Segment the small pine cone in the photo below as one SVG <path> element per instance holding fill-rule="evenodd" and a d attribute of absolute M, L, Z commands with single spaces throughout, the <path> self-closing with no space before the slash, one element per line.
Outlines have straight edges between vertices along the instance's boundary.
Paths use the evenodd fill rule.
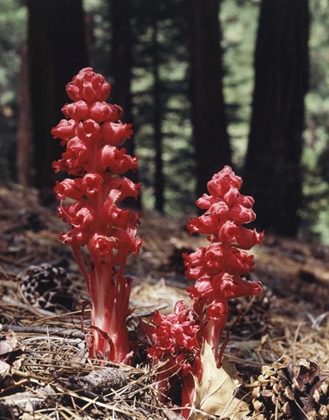
<path fill-rule="evenodd" d="M 285 355 L 270 366 L 263 366 L 261 375 L 259 376 L 252 393 L 253 399 L 252 403 L 254 408 L 253 417 L 259 420 L 272 420 L 276 419 L 299 420 L 324 420 L 329 418 L 329 378 L 328 374 L 320 374 L 318 364 L 314 361 L 300 360 L 296 369 L 293 368 L 290 358 Z"/>
<path fill-rule="evenodd" d="M 20 282 L 19 286 L 22 294 L 27 301 L 33 306 L 37 308 L 45 309 L 52 312 L 63 311 L 63 309 L 72 310 L 75 302 L 73 287 L 72 282 L 68 279 L 66 271 L 63 267 L 56 267 L 46 263 L 37 266 L 31 265 L 23 272 L 18 275 Z"/>

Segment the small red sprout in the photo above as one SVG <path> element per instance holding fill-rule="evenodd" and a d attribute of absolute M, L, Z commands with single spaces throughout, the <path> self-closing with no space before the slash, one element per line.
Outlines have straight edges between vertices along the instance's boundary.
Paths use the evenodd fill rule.
<path fill-rule="evenodd" d="M 133 135 L 131 124 L 123 124 L 119 120 L 123 112 L 119 105 L 112 105 L 105 102 L 111 91 L 111 85 L 99 74 L 94 73 L 90 67 L 80 71 L 66 87 L 67 94 L 73 102 L 64 106 L 62 110 L 66 118 L 51 130 L 54 137 L 61 139 L 61 144 L 66 147 L 61 159 L 52 164 L 56 172 L 62 170 L 68 172 L 74 179 L 69 178 L 57 183 L 54 189 L 60 202 L 57 215 L 72 227 L 69 232 L 60 234 L 60 239 L 71 248 L 81 271 L 85 278 L 92 301 L 91 320 L 91 333 L 87 335 L 90 357 L 105 358 L 115 362 L 128 362 L 130 350 L 126 325 L 126 317 L 130 314 L 129 299 L 133 279 L 123 276 L 127 258 L 130 254 L 137 255 L 142 241 L 135 238 L 140 215 L 134 211 L 121 209 L 117 204 L 127 197 L 136 197 L 139 193 L 139 184 L 135 184 L 127 178 L 118 176 L 129 170 L 134 170 L 138 167 L 137 158 L 127 155 L 125 148 L 117 148 Z M 81 252 L 82 246 L 87 249 L 89 256 Z"/>
<path fill-rule="evenodd" d="M 199 359 L 200 351 L 200 344 L 197 335 L 200 329 L 200 325 L 198 317 L 193 308 L 183 303 L 183 301 L 178 301 L 175 306 L 174 310 L 174 314 L 166 315 L 162 315 L 157 311 L 153 314 L 152 321 L 156 326 L 156 328 L 149 326 L 145 328 L 148 335 L 153 344 L 148 350 L 148 355 L 152 358 L 155 363 L 164 362 L 162 369 L 157 376 L 156 387 L 160 400 L 164 401 L 167 394 L 171 387 L 171 380 L 180 374 L 183 383 L 182 394 L 182 406 L 191 401 L 193 397 L 194 387 L 193 374 L 201 380 Z"/>

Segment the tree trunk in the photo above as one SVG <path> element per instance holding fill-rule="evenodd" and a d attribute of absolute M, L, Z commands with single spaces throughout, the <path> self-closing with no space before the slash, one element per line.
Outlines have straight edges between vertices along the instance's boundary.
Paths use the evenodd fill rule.
<path fill-rule="evenodd" d="M 163 214 L 165 201 L 164 198 L 164 176 L 163 171 L 162 148 L 162 127 L 161 123 L 162 115 L 161 92 L 161 83 L 159 73 L 159 47 L 157 39 L 158 33 L 158 26 L 156 17 L 153 17 L 152 21 L 153 33 L 152 39 L 153 53 L 152 57 L 153 59 L 152 67 L 153 73 L 153 117 L 154 135 L 155 157 L 155 209 Z"/>
<path fill-rule="evenodd" d="M 268 229 L 284 235 L 295 236 L 299 226 L 298 210 L 302 199 L 302 186 L 300 161 L 303 144 L 302 135 L 304 124 L 304 99 L 308 86 L 309 66 L 308 55 L 309 15 L 307 0 L 262 0 L 255 56 L 255 83 L 250 134 L 245 166 L 245 191 L 255 198 L 255 210 L 257 214 L 257 226 L 263 229 Z"/>
<path fill-rule="evenodd" d="M 24 187 L 32 187 L 32 180 L 34 176 L 32 161 L 32 143 L 31 126 L 32 128 L 31 119 L 31 105 L 29 87 L 28 55 L 27 45 L 24 44 L 21 51 L 21 68 L 20 72 L 19 103 L 19 113 L 17 137 L 17 177 L 18 183 Z"/>
<path fill-rule="evenodd" d="M 123 108 L 124 112 L 122 119 L 123 122 L 133 124 L 131 89 L 132 71 L 132 48 L 133 42 L 131 32 L 131 20 L 132 0 L 110 0 L 111 13 L 112 39 L 112 50 L 111 71 L 114 81 L 111 97 L 111 101 L 117 104 Z M 125 147 L 130 155 L 134 155 L 134 137 L 126 141 Z M 140 196 L 136 200 L 128 198 L 125 202 L 130 206 L 141 208 L 141 201 Z M 138 182 L 138 172 L 133 173 L 128 173 L 126 176 L 136 183 Z"/>
<path fill-rule="evenodd" d="M 39 188 L 52 187 L 54 180 L 53 171 L 51 165 L 53 160 L 58 159 L 62 150 L 57 142 L 53 140 L 50 132 L 52 127 L 56 125 L 63 116 L 61 110 L 64 104 L 69 101 L 65 91 L 65 86 L 79 70 L 87 65 L 87 50 L 85 41 L 84 18 L 82 0 L 27 0 L 29 14 L 28 25 L 28 37 L 30 85 L 32 114 L 35 172 L 35 186 Z"/>
<path fill-rule="evenodd" d="M 196 191 L 198 197 L 206 192 L 206 185 L 213 175 L 222 169 L 224 165 L 231 165 L 231 153 L 227 128 L 227 120 L 224 102 L 222 80 L 223 73 L 221 59 L 222 55 L 220 43 L 221 37 L 219 18 L 219 0 L 187 0 L 190 32 L 190 55 L 191 79 L 192 119 L 193 123 L 196 159 L 197 184 Z"/>

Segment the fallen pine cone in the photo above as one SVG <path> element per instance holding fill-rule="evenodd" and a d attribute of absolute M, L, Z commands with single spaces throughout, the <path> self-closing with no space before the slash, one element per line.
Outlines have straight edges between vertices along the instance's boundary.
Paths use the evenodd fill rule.
<path fill-rule="evenodd" d="M 253 400 L 252 402 L 254 410 L 252 419 L 265 420 L 285 419 L 290 420 L 325 420 L 329 418 L 329 377 L 328 373 L 321 373 L 317 363 L 313 360 L 308 360 L 300 359 L 295 370 L 288 356 L 284 355 L 270 366 L 262 366 L 262 373 L 254 384 L 254 388 L 252 392 Z"/>
<path fill-rule="evenodd" d="M 25 298 L 32 306 L 54 312 L 59 311 L 64 308 L 67 310 L 72 310 L 75 302 L 75 296 L 72 283 L 67 276 L 66 270 L 62 267 L 57 267 L 47 263 L 36 266 L 34 265 L 29 266 L 26 270 L 18 275 L 18 279 L 20 280 L 19 286 L 22 294 Z"/>

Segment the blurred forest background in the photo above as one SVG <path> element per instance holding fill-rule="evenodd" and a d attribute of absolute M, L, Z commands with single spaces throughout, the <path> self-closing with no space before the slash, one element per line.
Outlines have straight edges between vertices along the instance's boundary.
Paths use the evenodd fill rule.
<path fill-rule="evenodd" d="M 89 66 L 106 77 L 113 87 L 109 101 L 124 108 L 123 122 L 134 123 L 134 137 L 126 142 L 129 152 L 139 155 L 140 171 L 132 177 L 142 182 L 142 206 L 174 217 L 196 213 L 195 199 L 206 191 L 206 182 L 226 164 L 232 165 L 236 173 L 244 177 L 244 193 L 255 196 L 258 228 L 288 236 L 329 243 L 329 2 L 325 0 L 53 0 L 0 0 L 0 183 L 7 185 L 13 183 L 45 190 L 54 184 L 51 162 L 60 156 L 59 142 L 52 141 L 50 130 L 62 118 L 61 107 L 68 101 L 64 87 L 81 68 Z"/>

